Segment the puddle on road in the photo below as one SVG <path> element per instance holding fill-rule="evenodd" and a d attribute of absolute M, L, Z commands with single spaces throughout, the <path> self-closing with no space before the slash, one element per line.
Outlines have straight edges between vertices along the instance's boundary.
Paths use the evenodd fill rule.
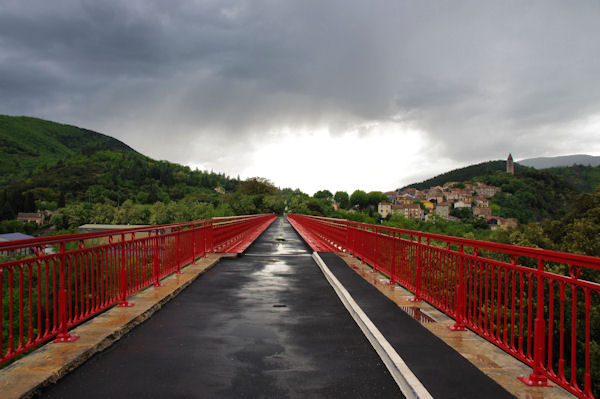
<path fill-rule="evenodd" d="M 409 315 L 418 321 L 422 323 L 426 323 L 435 322 L 435 320 L 425 313 L 418 307 L 412 306 L 398 306 Z"/>

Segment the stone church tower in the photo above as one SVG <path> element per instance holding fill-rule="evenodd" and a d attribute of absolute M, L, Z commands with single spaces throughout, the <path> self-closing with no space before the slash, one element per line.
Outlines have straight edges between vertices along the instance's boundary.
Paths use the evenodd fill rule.
<path fill-rule="evenodd" d="M 509 155 L 506 164 L 506 173 L 508 173 L 514 175 L 514 165 L 512 156 L 509 152 Z"/>

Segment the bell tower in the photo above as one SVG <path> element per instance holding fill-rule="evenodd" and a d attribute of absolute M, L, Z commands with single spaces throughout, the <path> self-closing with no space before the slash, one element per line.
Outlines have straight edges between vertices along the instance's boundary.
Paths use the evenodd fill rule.
<path fill-rule="evenodd" d="M 509 152 L 508 160 L 507 158 L 506 165 L 506 173 L 514 175 L 514 165 L 512 156 Z"/>

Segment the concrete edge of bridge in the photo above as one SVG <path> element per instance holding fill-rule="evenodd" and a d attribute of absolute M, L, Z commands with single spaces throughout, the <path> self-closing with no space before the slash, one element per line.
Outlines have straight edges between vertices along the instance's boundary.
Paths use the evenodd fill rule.
<path fill-rule="evenodd" d="M 97 353 L 107 349 L 134 328 L 149 318 L 157 311 L 191 284 L 201 275 L 218 263 L 223 258 L 235 257 L 239 254 L 217 253 L 198 260 L 182 269 L 182 274 L 173 274 L 162 280 L 163 287 L 150 287 L 128 298 L 136 305 L 128 308 L 113 307 L 72 329 L 70 333 L 81 338 L 71 343 L 47 343 L 0 370 L 0 390 L 3 399 L 24 399 L 32 397 L 45 387 L 54 383 L 81 365 Z"/>
<path fill-rule="evenodd" d="M 313 252 L 312 257 L 348 311 L 378 354 L 386 366 L 402 392 L 408 398 L 431 399 L 431 395 L 390 344 L 355 301 L 349 293 L 329 269 L 317 252 Z"/>

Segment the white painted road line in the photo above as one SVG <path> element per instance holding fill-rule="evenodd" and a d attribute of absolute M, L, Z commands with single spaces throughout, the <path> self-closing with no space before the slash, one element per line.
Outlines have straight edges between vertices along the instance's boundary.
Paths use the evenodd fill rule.
<path fill-rule="evenodd" d="M 344 305 L 361 329 L 383 361 L 406 398 L 433 399 L 431 395 L 381 333 L 329 269 L 317 252 L 313 252 L 313 258 L 333 288 Z"/>

